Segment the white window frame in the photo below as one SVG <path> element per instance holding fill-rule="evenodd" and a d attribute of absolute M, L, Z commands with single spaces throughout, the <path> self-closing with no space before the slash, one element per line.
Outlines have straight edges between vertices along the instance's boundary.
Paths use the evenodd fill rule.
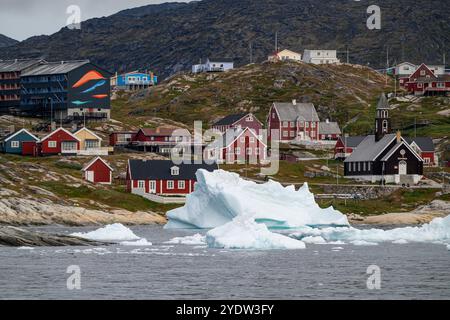
<path fill-rule="evenodd" d="M 315 128 L 316 127 L 316 123 L 314 122 L 312 122 L 311 125 L 312 128 Z"/>
<path fill-rule="evenodd" d="M 255 142 L 255 138 L 254 137 L 250 137 L 249 139 L 250 143 L 254 143 Z"/>
<path fill-rule="evenodd" d="M 283 130 L 283 137 L 287 138 L 289 135 L 289 131 L 285 130 Z"/>
<path fill-rule="evenodd" d="M 183 180 L 178 180 L 178 189 L 185 189 L 185 181 Z"/>
<path fill-rule="evenodd" d="M 246 148 L 246 154 L 250 156 L 252 155 L 252 148 L 248 147 L 250 148 Z"/>
<path fill-rule="evenodd" d="M 153 192 L 156 193 L 157 185 L 155 180 L 151 180 L 149 183 L 149 192 Z"/>
<path fill-rule="evenodd" d="M 289 122 L 287 121 L 283 121 L 283 126 L 284 128 L 288 128 L 289 126 Z"/>
<path fill-rule="evenodd" d="M 241 137 L 240 136 L 240 141 L 241 143 L 245 143 L 245 136 Z"/>
<path fill-rule="evenodd" d="M 20 146 L 20 142 L 18 141 L 11 141 L 11 148 L 19 148 Z"/>
<path fill-rule="evenodd" d="M 295 137 L 295 130 L 290 130 L 290 137 Z"/>
<path fill-rule="evenodd" d="M 240 155 L 241 150 L 240 147 L 236 147 L 235 149 L 235 153 L 236 155 Z"/>
<path fill-rule="evenodd" d="M 145 189 L 145 180 L 138 180 L 138 187 L 136 188 L 141 189 Z"/>
<path fill-rule="evenodd" d="M 305 122 L 305 127 L 308 128 L 309 128 L 309 122 Z"/>
<path fill-rule="evenodd" d="M 352 163 L 348 163 L 348 171 L 351 172 L 352 172 Z"/>
<path fill-rule="evenodd" d="M 368 171 L 371 171 L 371 162 L 368 162 Z"/>
<path fill-rule="evenodd" d="M 51 140 L 52 141 L 48 141 L 48 148 L 57 148 L 57 141 Z"/>
<path fill-rule="evenodd" d="M 166 185 L 167 189 L 169 190 L 173 190 L 175 185 L 174 186 L 174 181 L 172 180 L 167 180 Z"/>

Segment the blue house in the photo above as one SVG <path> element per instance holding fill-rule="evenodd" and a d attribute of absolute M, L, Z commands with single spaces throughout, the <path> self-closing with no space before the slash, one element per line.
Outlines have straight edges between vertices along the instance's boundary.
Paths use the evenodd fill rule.
<path fill-rule="evenodd" d="M 40 140 L 25 129 L 21 129 L 21 130 L 11 134 L 5 137 L 0 140 L 0 151 L 4 153 L 17 154 L 23 154 L 23 144 L 26 142 L 32 142 L 36 143 Z"/>
<path fill-rule="evenodd" d="M 157 77 L 152 73 L 146 73 L 135 71 L 133 72 L 117 75 L 111 79 L 111 86 L 120 89 L 133 91 L 143 89 L 156 85 L 158 81 Z"/>

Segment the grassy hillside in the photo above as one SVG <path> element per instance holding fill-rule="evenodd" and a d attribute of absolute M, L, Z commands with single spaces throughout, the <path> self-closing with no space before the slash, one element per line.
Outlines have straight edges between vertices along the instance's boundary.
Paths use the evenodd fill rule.
<path fill-rule="evenodd" d="M 225 73 L 192 75 L 186 74 L 175 76 L 156 87 L 129 97 L 123 97 L 113 102 L 113 117 L 118 120 L 126 120 L 137 125 L 152 117 L 161 117 L 181 122 L 192 127 L 194 120 L 202 120 L 208 125 L 222 116 L 235 112 L 250 111 L 254 113 L 264 123 L 271 104 L 275 101 L 290 101 L 295 98 L 300 102 L 313 102 L 323 121 L 327 118 L 348 125 L 346 130 L 358 133 L 366 132 L 372 124 L 373 105 L 381 92 L 390 90 L 391 82 L 386 86 L 385 77 L 366 67 L 347 65 L 330 65 L 318 66 L 295 62 L 251 64 Z"/>

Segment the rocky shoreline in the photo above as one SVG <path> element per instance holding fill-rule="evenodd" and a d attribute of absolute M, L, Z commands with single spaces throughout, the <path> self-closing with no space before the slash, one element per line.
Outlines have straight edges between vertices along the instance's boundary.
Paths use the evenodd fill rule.
<path fill-rule="evenodd" d="M 84 239 L 72 236 L 56 234 L 51 234 L 40 232 L 32 231 L 10 226 L 0 227 L 0 246 L 18 247 L 29 246 L 27 247 L 50 246 L 93 246 L 106 245 L 108 243 Z"/>

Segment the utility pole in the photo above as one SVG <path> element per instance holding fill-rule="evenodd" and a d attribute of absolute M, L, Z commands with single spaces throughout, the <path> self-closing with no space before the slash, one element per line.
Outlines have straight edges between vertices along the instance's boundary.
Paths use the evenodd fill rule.
<path fill-rule="evenodd" d="M 349 48 L 347 44 L 346 56 L 347 64 L 349 64 Z"/>
<path fill-rule="evenodd" d="M 277 54 L 278 50 L 278 33 L 276 30 L 275 37 L 275 51 Z"/>
<path fill-rule="evenodd" d="M 389 61 L 389 48 L 390 47 L 386 46 L 386 73 L 385 78 L 386 84 L 387 86 L 388 81 L 388 77 Z"/>
<path fill-rule="evenodd" d="M 252 46 L 252 42 L 251 40 L 249 45 L 250 49 L 249 47 L 250 53 L 250 64 L 254 63 L 253 62 L 253 57 Z"/>

